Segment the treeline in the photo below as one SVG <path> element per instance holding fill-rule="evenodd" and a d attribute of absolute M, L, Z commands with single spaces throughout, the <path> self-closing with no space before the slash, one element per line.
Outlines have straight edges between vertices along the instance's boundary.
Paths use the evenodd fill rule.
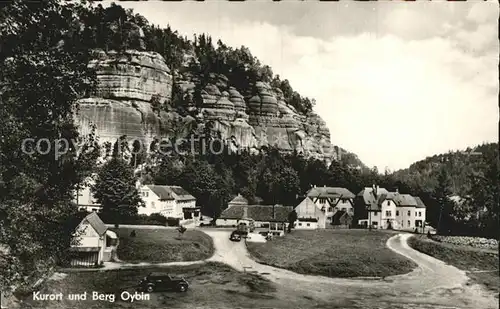
<path fill-rule="evenodd" d="M 296 109 L 300 114 L 306 114 L 311 111 L 315 103 L 314 99 L 303 97 L 293 89 L 287 79 L 282 80 L 279 75 L 274 75 L 270 67 L 262 64 L 250 51 L 247 47 L 233 48 L 228 46 L 219 40 L 215 44 L 209 35 L 205 34 L 195 35 L 191 40 L 178 34 L 168 26 L 164 28 L 150 24 L 147 19 L 142 16 L 113 3 L 108 7 L 104 9 L 100 3 L 94 8 L 80 12 L 80 25 L 84 29 L 81 39 L 82 43 L 89 48 L 99 48 L 107 51 L 112 50 L 120 52 L 129 49 L 153 51 L 162 55 L 165 59 L 168 66 L 175 71 L 186 70 L 193 78 L 199 91 L 210 81 L 210 73 L 222 74 L 228 78 L 229 86 L 233 86 L 246 97 L 255 95 L 255 84 L 258 80 L 270 83 L 274 87 L 280 89 L 283 93 L 285 101 Z M 172 102 L 178 106 L 181 102 Z"/>
<path fill-rule="evenodd" d="M 392 174 L 391 177 L 408 185 L 412 192 L 421 197 L 428 207 L 427 211 L 429 220 L 433 225 L 440 228 L 442 233 L 461 235 L 479 235 L 491 237 L 498 239 L 499 223 L 500 186 L 499 147 L 498 143 L 486 143 L 473 148 L 432 156 L 413 164 L 407 169 L 398 171 Z M 451 200 L 449 196 L 455 196 L 456 200 Z M 458 198 L 462 199 L 457 202 Z"/>

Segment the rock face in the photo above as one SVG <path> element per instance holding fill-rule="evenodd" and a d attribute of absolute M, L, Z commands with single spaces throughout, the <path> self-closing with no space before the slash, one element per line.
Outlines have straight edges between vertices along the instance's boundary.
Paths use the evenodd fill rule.
<path fill-rule="evenodd" d="M 89 64 L 97 69 L 98 85 L 96 95 L 80 101 L 77 117 L 81 132 L 86 133 L 94 123 L 101 142 L 113 142 L 125 134 L 130 140 L 137 139 L 149 144 L 156 138 L 160 139 L 169 135 L 171 131 L 165 129 L 173 118 L 184 119 L 181 121 L 191 122 L 195 119 L 199 128 L 210 122 L 215 130 L 220 132 L 222 137 L 236 147 L 257 150 L 264 145 L 275 145 L 284 152 L 296 150 L 306 155 L 329 160 L 333 157 L 329 130 L 323 120 L 316 114 L 302 115 L 284 101 L 282 90 L 272 88 L 268 83 L 256 82 L 253 95 L 245 97 L 236 89 L 230 86 L 226 76 L 211 74 L 208 83 L 199 92 L 201 99 L 195 105 L 196 77 L 176 72 L 175 85 L 173 83 L 172 73 L 162 57 L 156 53 L 130 50 L 123 54 L 96 52 L 94 61 Z M 195 118 L 189 116 L 180 118 L 171 106 L 174 86 L 178 89 L 189 113 L 196 114 Z"/>

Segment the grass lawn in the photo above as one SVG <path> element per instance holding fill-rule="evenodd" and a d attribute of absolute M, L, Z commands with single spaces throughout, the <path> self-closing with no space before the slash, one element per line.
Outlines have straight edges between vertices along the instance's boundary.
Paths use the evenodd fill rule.
<path fill-rule="evenodd" d="M 386 247 L 386 240 L 395 234 L 387 231 L 347 230 L 322 230 L 306 231 L 296 230 L 284 237 L 280 237 L 266 243 L 247 243 L 248 250 L 256 260 L 262 263 L 294 271 L 298 273 L 328 276 L 332 277 L 387 276 L 408 273 L 418 266 L 413 262 L 395 253 Z"/>
<path fill-rule="evenodd" d="M 423 235 L 411 237 L 408 242 L 411 247 L 419 251 L 436 258 L 465 271 L 469 271 L 468 276 L 476 282 L 485 286 L 490 290 L 499 293 L 500 291 L 499 286 L 500 278 L 498 269 L 499 265 L 499 255 L 491 250 L 480 249 L 432 241 Z"/>
<path fill-rule="evenodd" d="M 230 308 L 235 304 L 247 308 L 265 307 L 267 302 L 273 307 L 273 302 L 278 301 L 275 296 L 276 288 L 270 281 L 258 275 L 238 272 L 227 266 L 216 263 L 205 263 L 207 264 L 178 267 L 137 269 L 130 269 L 96 272 L 70 273 L 63 279 L 56 281 L 47 281 L 40 293 L 63 293 L 63 301 L 47 301 L 33 300 L 32 295 L 25 295 L 20 305 L 23 309 L 37 308 L 56 309 L 69 308 L 73 309 L 114 308 L 216 308 Z M 159 272 L 183 277 L 190 283 L 190 288 L 186 293 L 168 292 L 156 292 L 149 294 L 150 300 L 137 300 L 132 303 L 122 300 L 120 296 L 124 290 L 131 293 L 135 291 L 135 284 L 150 272 Z M 114 302 L 94 300 L 90 299 L 93 291 L 101 293 L 115 295 Z M 73 301 L 66 299 L 69 293 L 88 293 L 87 300 Z"/>
<path fill-rule="evenodd" d="M 176 229 L 136 229 L 136 237 L 130 237 L 130 234 L 133 229 L 123 228 L 113 229 L 118 234 L 120 241 L 117 252 L 119 260 L 135 263 L 136 262 L 150 262 L 155 263 L 162 262 L 189 261 L 202 260 L 211 257 L 214 252 L 214 248 L 212 239 L 204 233 L 199 231 L 191 230 L 186 231 L 181 237 Z"/>

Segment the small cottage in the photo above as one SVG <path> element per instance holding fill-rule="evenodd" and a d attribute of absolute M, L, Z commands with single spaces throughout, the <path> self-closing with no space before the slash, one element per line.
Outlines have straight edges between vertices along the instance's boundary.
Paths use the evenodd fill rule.
<path fill-rule="evenodd" d="M 73 242 L 70 249 L 71 255 L 71 266 L 97 266 L 102 264 L 103 262 L 111 260 L 112 251 L 116 248 L 110 244 L 116 244 L 117 236 L 114 232 L 108 230 L 108 229 L 96 212 L 92 212 L 85 217 L 78 225 L 75 231 Z"/>

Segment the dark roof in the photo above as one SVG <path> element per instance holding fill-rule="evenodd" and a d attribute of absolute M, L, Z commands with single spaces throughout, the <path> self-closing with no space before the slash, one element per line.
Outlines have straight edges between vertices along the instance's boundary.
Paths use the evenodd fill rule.
<path fill-rule="evenodd" d="M 425 204 L 423 202 L 420 198 L 421 197 L 416 196 L 418 197 L 414 197 L 415 200 L 417 204 L 416 208 L 426 208 Z"/>
<path fill-rule="evenodd" d="M 341 198 L 351 199 L 355 197 L 355 195 L 347 189 L 346 188 L 336 187 L 315 187 L 311 189 L 307 192 L 307 196 L 313 198 L 321 197 L 322 198 L 338 198 L 343 197 Z"/>
<path fill-rule="evenodd" d="M 106 226 L 100 218 L 95 212 L 93 212 L 88 215 L 82 220 L 82 223 L 88 222 L 95 230 L 100 236 L 104 235 L 106 232 L 108 228 Z"/>
<path fill-rule="evenodd" d="M 229 202 L 229 204 L 240 205 L 248 205 L 248 200 L 239 194 Z"/>
<path fill-rule="evenodd" d="M 160 200 L 195 200 L 197 199 L 180 186 L 169 186 L 151 185 L 147 185 L 147 187 L 151 190 L 158 196 Z"/>
<path fill-rule="evenodd" d="M 273 217 L 273 205 L 232 205 L 223 211 L 220 217 L 222 219 L 244 219 L 244 208 L 247 207 L 247 217 L 252 219 L 256 221 L 261 221 L 265 222 L 270 221 L 288 221 L 288 214 L 293 210 L 293 206 L 288 206 L 274 205 L 275 216 Z"/>

